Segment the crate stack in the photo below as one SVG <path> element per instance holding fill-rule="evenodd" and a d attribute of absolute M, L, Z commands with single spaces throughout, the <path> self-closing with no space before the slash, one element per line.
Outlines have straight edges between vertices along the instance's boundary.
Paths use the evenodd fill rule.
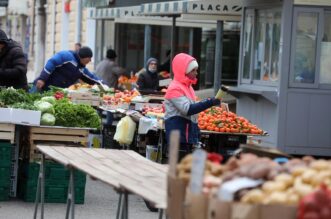
<path fill-rule="evenodd" d="M 35 201 L 40 164 L 41 154 L 35 147 L 39 144 L 53 146 L 87 147 L 88 142 L 89 130 L 81 128 L 57 127 L 43 127 L 33 126 L 28 128 L 28 142 L 29 146 L 24 157 L 24 160 L 20 163 L 19 172 L 18 196 L 27 202 L 33 202 Z M 45 162 L 45 203 L 66 203 L 67 199 L 67 194 L 69 182 L 70 171 L 62 165 L 47 159 Z M 74 179 L 75 179 L 75 199 L 76 204 L 83 204 L 84 202 L 86 178 L 86 175 L 79 171 L 75 171 Z"/>
<path fill-rule="evenodd" d="M 70 173 L 63 165 L 50 161 L 45 161 L 45 203 L 66 203 L 67 199 L 67 195 Z M 18 196 L 27 202 L 35 202 L 36 194 L 38 178 L 40 168 L 40 164 L 36 162 L 31 163 L 27 162 L 21 165 L 21 169 L 19 185 L 18 190 Z M 74 171 L 75 195 L 75 204 L 83 204 L 85 195 L 86 174 L 77 170 Z"/>
<path fill-rule="evenodd" d="M 4 201 L 9 199 L 10 185 L 11 171 L 12 151 L 12 145 L 8 142 L 0 142 L 0 201 Z"/>

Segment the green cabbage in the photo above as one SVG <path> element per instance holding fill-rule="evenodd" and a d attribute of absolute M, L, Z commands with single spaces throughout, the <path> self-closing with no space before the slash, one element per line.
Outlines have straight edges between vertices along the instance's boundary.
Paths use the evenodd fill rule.
<path fill-rule="evenodd" d="M 36 109 L 42 112 L 42 113 L 46 113 L 55 114 L 54 108 L 52 104 L 48 102 L 42 101 L 35 101 L 34 105 L 38 108 Z"/>
<path fill-rule="evenodd" d="M 55 125 L 55 119 L 54 115 L 53 115 L 49 113 L 44 113 L 41 117 L 41 125 L 46 125 L 51 126 Z"/>
<path fill-rule="evenodd" d="M 43 98 L 42 96 L 41 101 L 46 102 L 48 102 L 52 104 L 55 104 L 56 100 L 57 99 L 53 96 L 46 96 L 44 97 Z"/>

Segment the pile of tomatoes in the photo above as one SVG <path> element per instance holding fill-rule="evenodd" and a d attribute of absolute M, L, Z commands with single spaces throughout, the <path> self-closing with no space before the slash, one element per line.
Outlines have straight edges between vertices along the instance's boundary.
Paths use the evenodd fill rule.
<path fill-rule="evenodd" d="M 235 133 L 240 133 L 259 134 L 257 135 L 263 134 L 263 130 L 262 130 L 255 125 L 249 122 L 246 118 L 238 116 L 235 113 L 226 111 L 219 107 L 213 107 L 200 113 L 198 119 L 198 124 L 200 129 L 205 130 L 218 132 Z"/>

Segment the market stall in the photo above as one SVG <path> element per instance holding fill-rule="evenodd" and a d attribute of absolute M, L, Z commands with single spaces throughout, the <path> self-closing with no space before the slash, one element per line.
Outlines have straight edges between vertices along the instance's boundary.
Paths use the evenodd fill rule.
<path fill-rule="evenodd" d="M 330 2 L 321 0 L 313 1 L 296 0 L 272 1 L 255 0 L 251 1 L 243 1 L 243 8 L 241 40 L 240 64 L 237 87 L 229 87 L 231 94 L 237 97 L 237 113 L 244 116 L 268 131 L 270 135 L 262 140 L 263 144 L 277 148 L 289 154 L 303 155 L 308 154 L 318 156 L 331 156 L 330 150 L 331 146 L 330 133 L 331 124 L 329 120 L 330 104 L 330 40 L 330 18 L 329 11 L 331 6 Z"/>

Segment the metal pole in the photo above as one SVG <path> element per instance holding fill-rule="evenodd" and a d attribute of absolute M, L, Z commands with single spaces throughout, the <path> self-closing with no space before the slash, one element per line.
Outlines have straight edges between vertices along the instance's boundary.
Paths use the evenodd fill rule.
<path fill-rule="evenodd" d="M 42 154 L 41 167 L 40 167 L 42 172 L 41 173 L 41 219 L 45 218 L 44 217 L 44 206 L 45 190 L 45 156 L 46 155 Z"/>
<path fill-rule="evenodd" d="M 176 16 L 173 16 L 172 19 L 172 25 L 171 42 L 171 55 L 170 59 L 171 61 L 173 60 L 176 48 L 177 39 L 176 38 Z M 172 78 L 173 78 L 172 67 L 171 62 L 170 64 L 170 73 Z"/>
<path fill-rule="evenodd" d="M 148 58 L 152 57 L 151 56 L 151 25 L 145 25 L 145 34 L 144 41 L 145 39 L 144 46 L 144 65 L 142 66 L 145 66 L 146 61 L 147 63 Z"/>
<path fill-rule="evenodd" d="M 159 219 L 162 219 L 163 217 L 163 209 L 159 209 Z"/>
<path fill-rule="evenodd" d="M 117 210 L 116 219 L 120 219 L 120 215 L 122 202 L 122 194 L 120 191 L 119 196 L 119 198 Z"/>
<path fill-rule="evenodd" d="M 81 43 L 81 37 L 82 21 L 82 2 L 81 0 L 77 0 L 77 6 L 76 23 L 76 43 Z"/>
<path fill-rule="evenodd" d="M 221 86 L 222 80 L 221 82 L 222 74 L 222 61 L 223 43 L 223 35 L 224 21 L 219 21 L 218 19 L 217 24 L 216 37 L 215 56 L 215 61 L 214 80 L 214 93 L 216 94 L 219 89 Z"/>

